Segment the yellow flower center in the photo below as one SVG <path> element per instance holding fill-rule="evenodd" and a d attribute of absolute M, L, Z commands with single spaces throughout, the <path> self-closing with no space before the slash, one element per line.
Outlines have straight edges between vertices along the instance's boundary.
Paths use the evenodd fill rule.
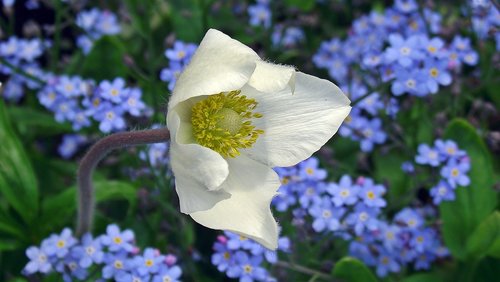
<path fill-rule="evenodd" d="M 372 191 L 368 191 L 366 194 L 369 199 L 374 199 L 375 197 L 375 193 Z"/>
<path fill-rule="evenodd" d="M 389 262 L 389 258 L 387 257 L 383 257 L 381 261 L 382 261 L 382 264 L 387 265 Z"/>
<path fill-rule="evenodd" d="M 113 242 L 116 244 L 121 244 L 122 242 L 122 241 L 121 237 L 117 237 L 119 236 L 113 238 Z"/>
<path fill-rule="evenodd" d="M 307 167 L 306 172 L 308 175 L 313 175 L 314 173 L 314 169 L 310 168 L 308 168 Z"/>
<path fill-rule="evenodd" d="M 66 243 L 64 240 L 58 240 L 56 244 L 58 248 L 62 248 L 65 247 Z"/>
<path fill-rule="evenodd" d="M 256 141 L 260 134 L 264 134 L 264 130 L 256 129 L 252 124 L 252 118 L 261 118 L 262 114 L 253 112 L 258 103 L 253 99 L 248 99 L 245 95 L 240 95 L 241 91 L 238 91 L 224 92 L 210 96 L 194 105 L 191 111 L 192 114 L 191 119 L 194 137 L 198 143 L 219 153 L 224 157 L 235 157 L 240 154 L 239 149 L 246 148 L 250 148 Z"/>
<path fill-rule="evenodd" d="M 451 172 L 452 176 L 454 176 L 455 177 L 459 175 L 459 170 L 455 168 L 454 169 L 453 168 Z"/>
<path fill-rule="evenodd" d="M 437 50 L 437 48 L 431 45 L 429 46 L 428 46 L 427 50 L 431 53 L 435 53 Z"/>
<path fill-rule="evenodd" d="M 146 260 L 145 261 L 145 266 L 149 267 L 153 266 L 154 263 L 152 259 L 148 259 Z"/>
<path fill-rule="evenodd" d="M 113 89 L 110 91 L 112 96 L 118 96 L 119 92 L 117 89 Z"/>
<path fill-rule="evenodd" d="M 114 263 L 114 267 L 117 269 L 122 269 L 123 267 L 123 262 L 119 260 L 116 260 Z"/>
<path fill-rule="evenodd" d="M 252 271 L 252 266 L 247 264 L 247 265 L 244 266 L 244 272 L 247 273 L 251 273 Z"/>
<path fill-rule="evenodd" d="M 223 256 L 225 260 L 229 260 L 231 256 L 229 252 L 225 252 L 223 255 Z"/>
<path fill-rule="evenodd" d="M 435 68 L 431 68 L 430 71 L 430 75 L 433 77 L 437 77 L 439 73 L 437 69 Z"/>

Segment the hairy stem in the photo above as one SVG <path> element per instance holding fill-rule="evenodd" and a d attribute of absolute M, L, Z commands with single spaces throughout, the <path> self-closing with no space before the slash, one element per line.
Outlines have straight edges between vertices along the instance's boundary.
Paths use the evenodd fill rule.
<path fill-rule="evenodd" d="M 105 157 L 112 150 L 129 146 L 133 146 L 156 143 L 167 142 L 170 137 L 168 129 L 164 128 L 139 131 L 125 132 L 116 133 L 108 136 L 100 140 L 92 146 L 83 158 L 80 163 L 77 174 L 78 190 L 78 200 L 79 204 L 77 224 L 77 235 L 80 236 L 90 231 L 92 225 L 94 208 L 94 202 L 92 180 L 92 174 L 99 161 Z"/>

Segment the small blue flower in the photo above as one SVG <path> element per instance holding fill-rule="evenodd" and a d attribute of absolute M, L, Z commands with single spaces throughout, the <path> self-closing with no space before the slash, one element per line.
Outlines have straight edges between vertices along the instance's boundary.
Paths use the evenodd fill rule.
<path fill-rule="evenodd" d="M 430 93 L 436 94 L 438 90 L 440 85 L 446 86 L 451 84 L 452 80 L 451 74 L 447 70 L 447 61 L 441 60 L 436 60 L 431 58 L 427 58 L 424 62 L 424 71 L 427 75 L 426 85 Z"/>
<path fill-rule="evenodd" d="M 102 250 L 102 246 L 99 240 L 93 238 L 91 234 L 86 234 L 82 237 L 81 244 L 73 249 L 76 256 L 80 258 L 78 262 L 79 266 L 83 268 L 89 268 L 93 263 L 97 264 L 101 264 L 104 259 L 104 253 Z"/>
<path fill-rule="evenodd" d="M 63 260 L 57 263 L 55 268 L 57 272 L 61 273 L 63 277 L 63 281 L 68 282 L 73 281 L 73 278 L 77 278 L 77 280 L 85 280 L 88 275 L 87 269 L 81 267 L 78 262 L 79 258 L 73 253 L 69 253 L 71 254 L 66 255 Z"/>
<path fill-rule="evenodd" d="M 87 139 L 84 135 L 74 134 L 67 134 L 63 136 L 63 140 L 61 144 L 58 148 L 58 151 L 61 156 L 66 159 L 71 158 L 75 153 L 79 147 L 87 141 Z"/>
<path fill-rule="evenodd" d="M 377 275 L 380 277 L 386 277 L 389 272 L 393 272 L 395 273 L 400 271 L 400 266 L 398 262 L 396 260 L 393 255 L 380 248 L 378 250 L 380 253 L 377 259 L 376 270 Z"/>
<path fill-rule="evenodd" d="M 427 164 L 434 167 L 440 165 L 440 158 L 439 151 L 433 148 L 432 148 L 426 144 L 420 144 L 418 147 L 418 154 L 415 158 L 415 162 L 419 164 Z"/>
<path fill-rule="evenodd" d="M 358 194 L 363 201 L 365 205 L 369 207 L 380 208 L 386 206 L 386 201 L 382 198 L 386 190 L 384 186 L 379 184 L 376 185 L 371 178 L 364 178 L 360 187 Z"/>
<path fill-rule="evenodd" d="M 400 34 L 391 34 L 389 37 L 389 42 L 391 46 L 385 51 L 385 58 L 388 63 L 397 62 L 403 67 L 408 67 L 412 66 L 413 62 L 417 60 L 420 60 L 423 56 L 420 50 L 419 41 L 419 37 L 415 36 L 411 36 L 405 40 Z"/>
<path fill-rule="evenodd" d="M 141 99 L 142 94 L 140 89 L 138 88 L 133 88 L 129 89 L 128 97 L 123 105 L 123 107 L 130 115 L 138 117 L 146 109 L 146 105 L 144 103 Z"/>
<path fill-rule="evenodd" d="M 449 158 L 453 158 L 458 159 L 466 156 L 467 155 L 465 151 L 459 149 L 457 143 L 451 140 L 439 140 L 439 139 L 434 142 L 435 147 L 443 158 L 443 160 Z"/>
<path fill-rule="evenodd" d="M 179 266 L 175 266 L 169 267 L 165 265 L 162 265 L 161 269 L 160 269 L 158 274 L 154 275 L 153 278 L 152 282 L 166 282 L 164 281 L 173 282 L 177 282 L 181 281 L 179 279 L 182 273 L 182 271 L 180 267 Z"/>
<path fill-rule="evenodd" d="M 415 170 L 413 163 L 409 161 L 406 161 L 402 163 L 401 168 L 404 172 L 409 173 L 413 173 Z"/>
<path fill-rule="evenodd" d="M 146 248 L 144 251 L 143 256 L 135 256 L 134 261 L 135 270 L 140 276 L 144 276 L 149 274 L 153 274 L 157 273 L 160 269 L 160 265 L 164 262 L 165 256 L 161 255 L 158 250 L 150 248 Z"/>
<path fill-rule="evenodd" d="M 330 184 L 327 190 L 330 195 L 332 195 L 332 201 L 336 207 L 340 207 L 344 205 L 354 205 L 358 199 L 357 194 L 358 196 L 359 187 L 353 183 L 352 178 L 348 175 L 343 175 L 340 180 L 338 184 L 334 183 Z"/>
<path fill-rule="evenodd" d="M 250 5 L 248 8 L 248 13 L 250 17 L 250 24 L 253 26 L 262 26 L 266 28 L 269 28 L 271 24 L 271 12 L 268 6 L 264 4 L 258 4 L 254 5 Z"/>
<path fill-rule="evenodd" d="M 339 220 L 345 212 L 342 208 L 335 208 L 330 198 L 328 197 L 323 197 L 320 202 L 316 203 L 308 209 L 309 213 L 313 218 L 312 226 L 315 232 L 321 232 L 325 230 L 331 231 L 335 231 L 340 229 L 340 222 Z"/>
<path fill-rule="evenodd" d="M 115 280 L 123 280 L 128 275 L 127 271 L 130 270 L 130 264 L 127 258 L 126 253 L 122 252 L 116 253 L 109 253 L 105 254 L 104 261 L 105 265 L 102 270 L 102 277 L 106 279 L 112 278 Z"/>
<path fill-rule="evenodd" d="M 359 203 L 355 206 L 355 210 L 347 216 L 346 221 L 349 225 L 353 226 L 356 235 L 361 235 L 366 230 L 372 231 L 377 229 L 379 222 L 376 218 L 379 212 L 378 211 L 368 207 L 361 203 Z"/>
<path fill-rule="evenodd" d="M 65 228 L 59 235 L 55 234 L 51 235 L 47 240 L 47 244 L 44 249 L 48 255 L 54 255 L 58 257 L 58 258 L 62 258 L 66 256 L 69 252 L 70 248 L 76 244 L 77 240 L 73 237 L 71 229 Z"/>
<path fill-rule="evenodd" d="M 108 133 L 114 130 L 121 130 L 125 129 L 126 125 L 123 117 L 124 109 L 120 106 L 113 106 L 109 104 L 104 104 L 100 112 L 96 113 L 97 114 L 93 117 L 100 122 L 99 127 L 100 130 L 105 133 Z"/>
<path fill-rule="evenodd" d="M 424 222 L 422 216 L 413 209 L 409 208 L 405 208 L 399 212 L 395 215 L 395 222 L 399 223 L 413 230 L 418 228 L 422 226 Z"/>
<path fill-rule="evenodd" d="M 411 70 L 407 70 L 402 68 L 395 68 L 396 78 L 391 86 L 391 90 L 394 95 L 399 96 L 405 93 L 420 97 L 424 96 L 429 93 L 426 83 L 425 75 L 421 69 L 411 68 Z"/>
<path fill-rule="evenodd" d="M 52 270 L 52 266 L 49 260 L 49 256 L 44 249 L 45 248 L 40 248 L 32 246 L 26 250 L 26 255 L 30 260 L 23 270 L 26 275 L 30 275 L 38 272 L 43 273 L 47 273 Z"/>
<path fill-rule="evenodd" d="M 466 173 L 470 170 L 470 163 L 467 161 L 458 161 L 454 159 L 450 159 L 446 165 L 441 170 L 441 176 L 443 176 L 454 189 L 458 185 L 463 186 L 467 186 L 470 184 L 470 180 Z"/>
<path fill-rule="evenodd" d="M 319 168 L 319 161 L 316 157 L 312 157 L 308 159 L 299 163 L 298 166 L 298 174 L 301 178 L 303 180 L 322 180 L 326 178 L 327 174 L 326 170 Z"/>
<path fill-rule="evenodd" d="M 262 256 L 256 256 L 250 257 L 245 253 L 240 251 L 235 254 L 235 265 L 230 266 L 227 272 L 227 276 L 231 278 L 239 278 L 240 282 L 262 281 L 268 276 L 267 271 L 263 268 L 260 265 L 262 261 Z"/>
<path fill-rule="evenodd" d="M 233 264 L 233 254 L 234 256 L 233 250 L 230 250 L 227 246 L 226 241 L 227 243 L 227 238 L 223 236 L 219 236 L 218 238 L 218 242 L 215 242 L 213 247 L 215 252 L 212 256 L 211 259 L 212 264 L 215 265 L 220 272 L 225 272 L 228 268 L 229 266 Z"/>
<path fill-rule="evenodd" d="M 241 235 L 226 231 L 227 232 L 224 232 L 227 238 L 227 246 L 230 250 L 234 250 L 243 249 L 250 250 L 254 247 L 255 243 L 255 242 L 250 239 L 249 238 L 242 235 Z"/>
<path fill-rule="evenodd" d="M 396 9 L 397 9 L 401 12 L 406 13 L 410 13 L 415 11 L 419 8 L 418 7 L 417 3 L 413 0 L 396 0 L 394 5 Z"/>
<path fill-rule="evenodd" d="M 432 233 L 432 229 L 426 228 L 427 229 L 416 230 L 412 232 L 412 237 L 410 240 L 410 244 L 411 248 L 415 250 L 419 253 L 421 253 L 429 249 L 433 246 L 433 238 L 435 235 L 433 231 Z"/>
<path fill-rule="evenodd" d="M 187 65 L 198 47 L 194 44 L 190 43 L 185 43 L 181 41 L 176 41 L 172 49 L 167 49 L 165 52 L 165 57 L 166 57 L 172 62 L 178 62 L 182 65 Z"/>
<path fill-rule="evenodd" d="M 429 269 L 430 269 L 431 265 L 432 262 L 435 261 L 435 256 L 433 253 L 429 252 L 424 252 L 426 253 L 418 254 L 416 257 L 414 266 L 416 270 Z"/>
<path fill-rule="evenodd" d="M 111 82 L 106 80 L 101 82 L 99 85 L 100 92 L 100 96 L 105 99 L 109 100 L 115 103 L 121 103 L 127 99 L 128 97 L 129 92 L 125 88 L 125 82 L 123 78 L 116 78 Z"/>
<path fill-rule="evenodd" d="M 134 249 L 132 244 L 135 238 L 134 233 L 130 230 L 124 230 L 122 233 L 116 224 L 107 225 L 106 234 L 101 237 L 101 241 L 103 245 L 108 246 L 110 252 L 116 252 L 123 251 L 130 252 Z"/>
<path fill-rule="evenodd" d="M 360 144 L 361 150 L 364 152 L 371 152 L 373 149 L 375 144 L 383 144 L 386 140 L 387 136 L 384 132 L 382 128 L 382 121 L 378 118 L 374 118 L 371 120 L 367 120 L 363 123 L 358 126 L 358 131 L 361 133 L 362 137 Z M 359 120 L 360 122 L 363 120 Z"/>
<path fill-rule="evenodd" d="M 16 52 L 18 57 L 25 60 L 29 62 L 31 62 L 40 56 L 43 52 L 43 47 L 42 42 L 38 39 L 33 39 L 29 40 L 25 40 L 21 41 L 19 46 L 17 47 L 19 48 Z"/>
<path fill-rule="evenodd" d="M 455 200 L 455 193 L 453 188 L 447 181 L 441 180 L 437 185 L 431 188 L 430 193 L 433 199 L 433 204 L 438 205 L 443 201 L 451 201 Z"/>

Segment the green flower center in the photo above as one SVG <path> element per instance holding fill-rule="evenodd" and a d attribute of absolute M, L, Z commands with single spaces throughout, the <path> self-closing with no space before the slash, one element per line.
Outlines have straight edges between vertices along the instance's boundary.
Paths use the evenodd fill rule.
<path fill-rule="evenodd" d="M 239 149 L 246 148 L 250 148 L 256 141 L 260 134 L 264 134 L 264 130 L 256 129 L 252 124 L 252 118 L 261 118 L 262 114 L 253 112 L 258 103 L 253 99 L 249 99 L 239 91 L 224 92 L 210 96 L 205 99 L 198 102 L 192 107 L 191 114 L 191 121 L 193 128 L 193 134 L 196 141 L 201 145 L 217 152 L 224 157 L 235 157 L 240 155 Z"/>

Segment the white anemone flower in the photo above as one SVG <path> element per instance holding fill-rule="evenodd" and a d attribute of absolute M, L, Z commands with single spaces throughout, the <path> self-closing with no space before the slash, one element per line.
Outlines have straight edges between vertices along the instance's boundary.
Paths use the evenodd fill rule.
<path fill-rule="evenodd" d="M 280 179 L 272 168 L 291 166 L 309 157 L 330 139 L 350 112 L 349 100 L 336 85 L 328 81 L 296 71 L 293 67 L 273 64 L 264 61 L 250 48 L 217 30 L 209 29 L 189 64 L 178 79 L 168 106 L 167 125 L 171 135 L 171 164 L 175 177 L 175 184 L 180 203 L 181 212 L 188 214 L 198 223 L 213 229 L 228 230 L 253 239 L 269 249 L 277 249 L 278 227 L 270 208 L 270 204 L 280 185 Z"/>

